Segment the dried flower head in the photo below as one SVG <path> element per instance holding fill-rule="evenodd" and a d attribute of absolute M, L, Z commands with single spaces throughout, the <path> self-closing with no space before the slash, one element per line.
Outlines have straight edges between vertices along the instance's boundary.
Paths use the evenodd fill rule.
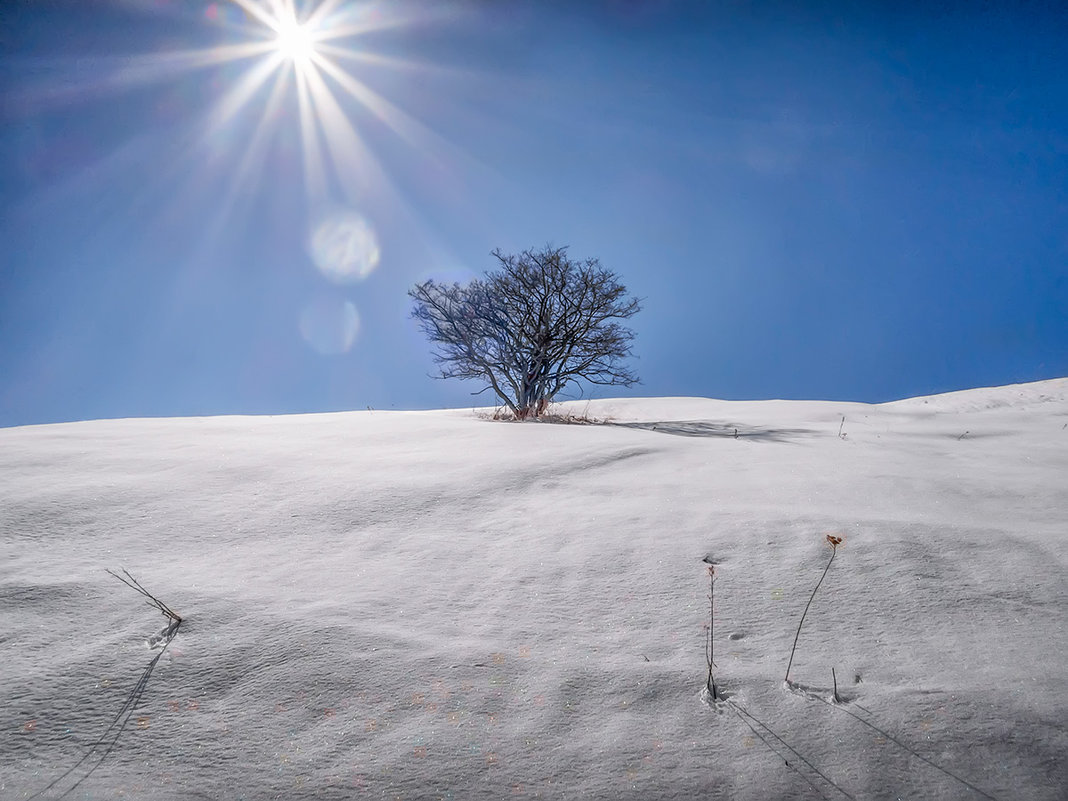
<path fill-rule="evenodd" d="M 826 537 L 827 542 L 834 548 L 843 543 L 843 538 L 838 536 L 830 535 L 828 534 Z"/>

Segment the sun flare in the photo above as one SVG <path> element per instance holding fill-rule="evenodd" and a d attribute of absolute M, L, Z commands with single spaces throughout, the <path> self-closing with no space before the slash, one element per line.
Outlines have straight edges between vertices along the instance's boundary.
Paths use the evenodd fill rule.
<path fill-rule="evenodd" d="M 212 47 L 156 53 L 139 58 L 107 82 L 133 86 L 208 68 L 215 70 L 212 86 L 219 94 L 191 125 L 197 142 L 215 152 L 227 146 L 228 132 L 245 126 L 240 148 L 230 152 L 234 176 L 227 194 L 227 207 L 265 174 L 269 158 L 299 158 L 308 208 L 318 214 L 375 190 L 386 194 L 393 191 L 388 175 L 364 140 L 355 121 L 358 115 L 374 117 L 423 154 L 440 146 L 436 137 L 417 119 L 363 82 L 360 66 L 380 72 L 384 69 L 425 70 L 421 62 L 377 54 L 358 40 L 371 33 L 427 20 L 427 12 L 401 13 L 399 6 L 359 0 L 218 0 L 207 5 L 202 15 L 208 24 L 218 27 L 223 41 Z M 272 142 L 284 125 L 299 146 L 282 155 L 272 151 Z M 189 150 L 190 165 L 201 148 L 197 147 Z"/>
<path fill-rule="evenodd" d="M 277 35 L 275 41 L 277 52 L 287 60 L 298 64 L 305 64 L 313 59 L 316 54 L 316 42 L 311 30 L 307 24 L 302 24 L 294 18 L 282 18 L 277 21 Z"/>

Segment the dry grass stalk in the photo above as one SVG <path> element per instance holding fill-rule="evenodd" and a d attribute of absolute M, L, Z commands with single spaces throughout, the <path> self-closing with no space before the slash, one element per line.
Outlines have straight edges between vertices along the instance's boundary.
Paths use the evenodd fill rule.
<path fill-rule="evenodd" d="M 37 798 L 51 790 L 96 756 L 85 774 L 57 797 L 61 799 L 67 797 L 91 776 L 113 750 L 135 712 L 155 668 L 166 649 L 177 634 L 183 618 L 149 592 L 126 570 L 122 569 L 123 576 L 109 570 L 105 571 L 146 598 L 148 605 L 160 611 L 169 622 L 164 629 L 148 639 L 147 643 L 150 648 L 159 650 L 146 667 L 124 703 L 102 735 L 93 743 L 79 761 L 39 791 L 28 797 L 27 801 Z"/>
<path fill-rule="evenodd" d="M 706 681 L 706 688 L 712 700 L 720 700 L 713 675 L 714 659 L 714 591 L 715 569 L 714 564 L 709 564 L 707 570 L 710 583 L 710 591 L 709 596 L 710 604 L 708 634 L 706 640 L 706 661 L 708 669 Z"/>
<path fill-rule="evenodd" d="M 837 552 L 837 547 L 842 544 L 843 540 L 840 536 L 826 535 L 826 541 L 832 546 L 832 555 L 809 599 L 804 610 L 796 632 L 784 680 L 788 685 L 790 672 L 803 622 L 819 588 L 827 574 Z"/>

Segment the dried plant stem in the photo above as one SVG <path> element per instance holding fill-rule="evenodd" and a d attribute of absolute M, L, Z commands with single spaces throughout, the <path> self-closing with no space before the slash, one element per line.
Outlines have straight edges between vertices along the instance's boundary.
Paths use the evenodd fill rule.
<path fill-rule="evenodd" d="M 833 694 L 834 702 L 841 702 L 838 694 L 836 676 L 834 667 L 832 667 Z"/>
<path fill-rule="evenodd" d="M 706 641 L 706 661 L 708 668 L 708 672 L 706 680 L 706 687 L 713 700 L 719 700 L 712 670 L 714 664 L 714 580 L 715 574 L 714 565 L 709 565 L 708 570 L 710 582 L 710 591 L 709 596 L 710 604 L 708 634 Z"/>
<path fill-rule="evenodd" d="M 796 632 L 785 676 L 784 681 L 789 682 L 790 669 L 793 661 L 799 636 L 804 620 L 818 590 L 829 570 L 837 551 L 837 544 L 829 539 L 828 540 L 832 546 L 832 555 L 809 599 L 804 610 Z"/>
<path fill-rule="evenodd" d="M 110 570 L 104 571 L 116 578 L 142 595 L 149 599 L 147 603 L 152 607 L 157 609 L 174 624 L 179 624 L 183 621 L 180 616 L 168 607 L 161 601 L 146 590 L 129 572 L 122 568 L 125 578 Z"/>
<path fill-rule="evenodd" d="M 710 596 L 709 594 L 710 605 L 709 632 L 707 654 L 707 660 L 710 665 L 715 665 L 714 658 L 714 571 L 710 569 Z"/>
<path fill-rule="evenodd" d="M 26 800 L 38 798 L 58 785 L 89 762 L 89 768 L 70 787 L 58 795 L 59 799 L 66 798 L 93 774 L 114 749 L 133 716 L 156 666 L 166 650 L 177 634 L 183 618 L 149 592 L 126 570 L 122 569 L 123 576 L 109 570 L 105 571 L 148 599 L 148 604 L 162 613 L 169 621 L 165 629 L 149 640 L 150 647 L 159 647 L 159 651 L 150 661 L 122 706 L 102 735 L 89 748 L 79 761 Z"/>

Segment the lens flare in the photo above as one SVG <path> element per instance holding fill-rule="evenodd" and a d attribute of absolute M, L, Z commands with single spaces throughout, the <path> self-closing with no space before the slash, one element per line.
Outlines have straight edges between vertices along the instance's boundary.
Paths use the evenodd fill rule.
<path fill-rule="evenodd" d="M 350 283 L 365 279 L 378 265 L 380 258 L 378 239 L 374 229 L 362 216 L 353 212 L 340 212 L 328 216 L 315 227 L 309 241 L 309 254 L 320 271 L 328 279 L 337 283 Z"/>
<path fill-rule="evenodd" d="M 300 313 L 299 326 L 300 333 L 309 346 L 322 355 L 338 355 L 348 352 L 355 342 L 360 326 L 359 315 L 353 303 L 340 297 L 322 296 L 314 299 L 305 304 Z"/>

